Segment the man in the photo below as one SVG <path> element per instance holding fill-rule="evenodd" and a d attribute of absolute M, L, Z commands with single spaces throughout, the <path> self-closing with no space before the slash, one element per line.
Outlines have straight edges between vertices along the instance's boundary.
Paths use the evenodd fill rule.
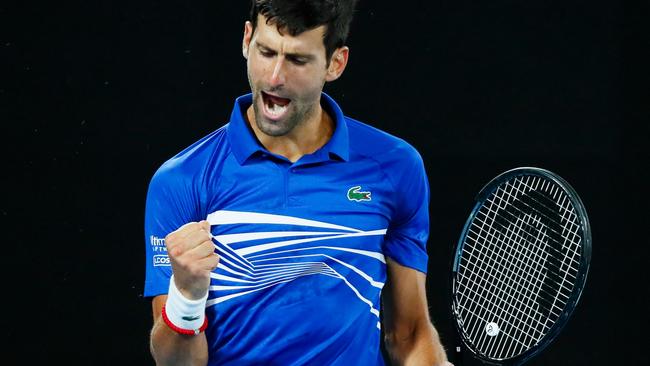
<path fill-rule="evenodd" d="M 429 319 L 425 290 L 426 244 L 428 233 L 428 185 L 420 155 L 406 142 L 344 116 L 338 105 L 321 91 L 325 83 L 338 79 L 346 67 L 349 51 L 345 44 L 355 1 L 301 0 L 252 0 L 251 20 L 245 24 L 242 48 L 252 93 L 237 99 L 229 123 L 189 147 L 162 165 L 150 182 L 146 206 L 147 271 L 144 295 L 153 297 L 154 325 L 151 334 L 151 352 L 159 365 L 384 365 L 379 339 L 383 326 L 387 352 L 397 365 L 448 365 L 436 332 Z"/>

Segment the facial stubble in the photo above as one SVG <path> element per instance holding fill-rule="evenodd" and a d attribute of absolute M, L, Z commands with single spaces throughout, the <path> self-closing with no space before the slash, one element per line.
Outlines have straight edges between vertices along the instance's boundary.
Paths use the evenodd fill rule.
<path fill-rule="evenodd" d="M 296 98 L 291 98 L 286 117 L 278 121 L 268 121 L 260 109 L 260 99 L 263 104 L 264 102 L 261 92 L 262 88 L 257 88 L 253 85 L 249 72 L 248 77 L 250 87 L 253 94 L 253 107 L 255 122 L 259 130 L 265 134 L 274 137 L 285 136 L 299 126 L 303 124 L 312 117 L 316 110 L 316 105 L 321 101 L 318 97 L 315 102 L 309 105 L 302 103 Z M 280 91 L 280 88 L 270 88 L 268 91 L 272 93 Z"/>

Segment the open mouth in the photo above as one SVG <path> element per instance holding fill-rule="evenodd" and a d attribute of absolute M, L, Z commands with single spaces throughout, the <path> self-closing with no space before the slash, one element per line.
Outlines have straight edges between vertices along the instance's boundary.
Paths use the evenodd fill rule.
<path fill-rule="evenodd" d="M 291 101 L 290 99 L 277 96 L 269 94 L 263 91 L 261 91 L 264 107 L 265 114 L 272 119 L 278 119 L 282 117 L 286 112 Z"/>

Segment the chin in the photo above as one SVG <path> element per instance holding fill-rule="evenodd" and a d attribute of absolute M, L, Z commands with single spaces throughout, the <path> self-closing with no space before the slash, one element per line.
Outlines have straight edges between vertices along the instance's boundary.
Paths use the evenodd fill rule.
<path fill-rule="evenodd" d="M 257 126 L 260 131 L 269 136 L 278 137 L 283 136 L 289 133 L 292 128 L 288 128 L 283 121 L 268 121 L 262 116 L 256 116 Z"/>

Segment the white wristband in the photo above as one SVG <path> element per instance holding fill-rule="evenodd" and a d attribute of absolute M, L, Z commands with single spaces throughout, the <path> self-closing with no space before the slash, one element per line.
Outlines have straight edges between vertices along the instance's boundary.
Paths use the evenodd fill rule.
<path fill-rule="evenodd" d="M 205 321 L 205 308 L 208 296 L 207 291 L 203 298 L 195 300 L 187 299 L 178 289 L 175 285 L 174 276 L 171 275 L 168 296 L 166 301 L 165 310 L 166 315 L 169 321 L 178 328 L 190 330 L 197 330 L 202 327 Z"/>

